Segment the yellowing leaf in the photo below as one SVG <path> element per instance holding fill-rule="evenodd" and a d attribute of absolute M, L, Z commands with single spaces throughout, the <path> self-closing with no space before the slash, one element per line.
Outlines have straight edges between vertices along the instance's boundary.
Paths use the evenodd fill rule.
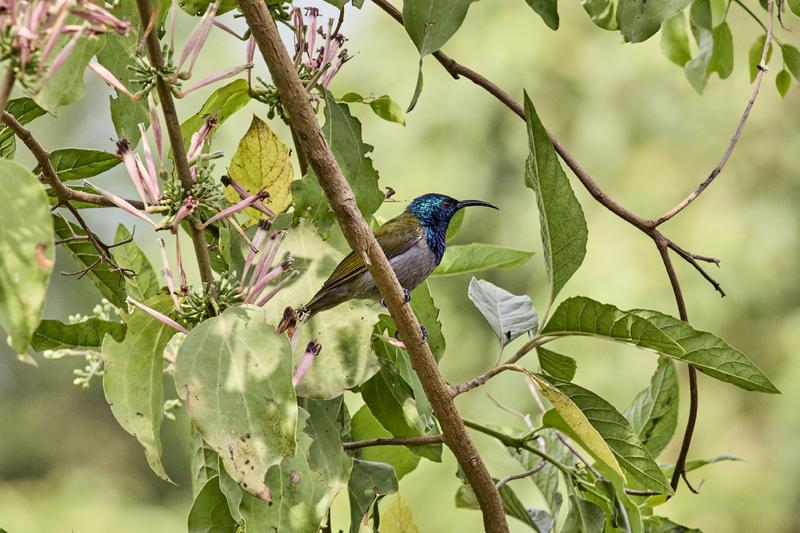
<path fill-rule="evenodd" d="M 284 210 L 291 204 L 291 191 L 290 186 L 294 176 L 289 147 L 280 140 L 264 121 L 254 115 L 251 125 L 241 140 L 228 169 L 230 177 L 235 180 L 253 194 L 265 188 L 271 196 L 265 200 L 266 205 L 278 213 Z M 229 188 L 225 193 L 227 200 L 233 204 L 241 200 L 234 190 Z M 248 208 L 247 212 L 252 219 L 259 219 L 259 212 Z"/>
<path fill-rule="evenodd" d="M 390 505 L 381 514 L 380 527 L 381 533 L 419 533 L 420 529 L 414 524 L 411 509 L 407 502 L 402 496 L 398 494 L 393 499 Z"/>

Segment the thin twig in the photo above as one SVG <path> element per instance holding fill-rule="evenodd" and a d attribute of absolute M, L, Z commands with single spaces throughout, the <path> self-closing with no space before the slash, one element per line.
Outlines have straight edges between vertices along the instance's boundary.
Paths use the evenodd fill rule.
<path fill-rule="evenodd" d="M 543 459 L 540 459 L 540 462 L 532 468 L 523 472 L 509 475 L 499 480 L 495 485 L 498 490 L 511 481 L 531 476 L 537 473 L 543 469 L 546 465 L 547 461 Z"/>
<path fill-rule="evenodd" d="M 345 450 L 359 449 L 367 447 L 393 445 L 418 446 L 443 443 L 443 435 L 430 435 L 426 436 L 403 438 L 379 438 L 349 442 L 344 442 L 342 445 Z"/>

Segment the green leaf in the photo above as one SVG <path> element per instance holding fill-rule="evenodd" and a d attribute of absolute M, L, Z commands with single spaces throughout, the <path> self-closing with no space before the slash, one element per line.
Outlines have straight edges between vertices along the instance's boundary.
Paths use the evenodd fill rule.
<path fill-rule="evenodd" d="M 540 346 L 536 348 L 541 368 L 545 373 L 562 380 L 567 381 L 571 381 L 575 374 L 577 367 L 576 361 L 570 357 L 563 355 Z"/>
<path fill-rule="evenodd" d="M 385 120 L 406 126 L 406 120 L 404 111 L 389 95 L 384 95 L 369 102 L 370 107 L 376 115 Z"/>
<path fill-rule="evenodd" d="M 800 17 L 800 0 L 787 0 L 788 5 L 790 9 L 796 16 Z"/>
<path fill-rule="evenodd" d="M 549 305 L 580 266 L 586 253 L 587 229 L 583 213 L 557 157 L 556 153 L 545 128 L 542 124 L 530 99 L 526 92 L 525 97 L 525 111 L 528 128 L 529 147 L 530 153 L 526 161 L 525 184 L 535 192 L 539 213 L 544 256 L 550 289 Z"/>
<path fill-rule="evenodd" d="M 420 529 L 416 525 L 413 520 L 412 511 L 409 505 L 402 496 L 399 494 L 393 497 L 391 504 L 381 513 L 381 518 L 380 523 L 381 533 L 420 533 Z"/>
<path fill-rule="evenodd" d="M 576 297 L 563 301 L 541 333 L 557 336 L 585 335 L 615 340 L 658 352 L 691 364 L 703 372 L 715 378 L 738 386 L 747 390 L 775 393 L 779 392 L 763 373 L 746 356 L 711 333 L 696 330 L 688 324 L 670 316 L 655 311 L 642 309 L 623 311 L 610 304 L 603 304 L 585 297 Z"/>
<path fill-rule="evenodd" d="M 181 124 L 181 131 L 186 149 L 190 145 L 192 134 L 199 130 L 209 116 L 215 116 L 218 126 L 225 122 L 228 118 L 248 104 L 250 100 L 248 84 L 246 79 L 237 79 L 215 90 L 205 102 L 199 111 Z"/>
<path fill-rule="evenodd" d="M 725 0 L 709 0 L 711 23 L 712 27 L 716 28 L 725 22 L 727 10 L 728 2 Z"/>
<path fill-rule="evenodd" d="M 198 16 L 202 16 L 213 2 L 213 0 L 185 0 L 178 5 L 189 15 Z M 221 0 L 220 4 L 217 10 L 217 14 L 220 15 L 238 7 L 238 0 Z"/>
<path fill-rule="evenodd" d="M 739 458 L 731 455 L 720 455 L 707 459 L 687 461 L 684 468 L 687 473 L 715 463 L 731 461 L 736 463 L 743 460 Z M 675 467 L 671 466 L 664 469 L 666 476 L 671 476 Z"/>
<path fill-rule="evenodd" d="M 193 426 L 190 427 L 191 437 L 190 472 L 193 497 L 197 497 L 197 495 L 209 479 L 219 475 L 219 457 L 215 451 L 206 445 L 201 436 Z"/>
<path fill-rule="evenodd" d="M 757 38 L 751 46 L 748 53 L 749 65 L 750 81 L 753 82 L 757 76 L 759 63 L 760 63 L 766 38 L 766 34 L 762 34 Z M 766 62 L 768 64 L 771 58 L 772 50 L 772 43 L 770 43 L 767 53 Z"/>
<path fill-rule="evenodd" d="M 424 86 L 423 65 L 423 57 L 420 57 L 418 68 L 418 74 L 417 79 L 412 97 L 406 112 L 409 113 L 414 109 L 418 101 Z"/>
<path fill-rule="evenodd" d="M 672 491 L 663 473 L 626 419 L 608 402 L 592 392 L 577 385 L 552 378 L 547 378 L 551 384 L 570 399 L 584 415 L 593 428 L 597 430 L 612 451 L 617 461 L 628 474 L 628 478 L 633 480 L 640 487 L 670 495 Z M 570 422 L 569 427 L 577 433 L 575 425 Z"/>
<path fill-rule="evenodd" d="M 527 4 L 538 14 L 540 15 L 542 19 L 549 28 L 553 30 L 557 30 L 559 26 L 559 17 L 557 7 L 557 0 L 526 0 Z"/>
<path fill-rule="evenodd" d="M 406 30 L 422 56 L 432 53 L 440 49 L 458 29 L 462 24 L 470 5 L 474 0 L 403 0 L 403 20 Z"/>
<path fill-rule="evenodd" d="M 80 99 L 85 94 L 84 74 L 90 61 L 101 49 L 105 43 L 105 39 L 95 36 L 80 38 L 65 61 L 52 76 L 38 91 L 34 99 L 39 106 L 52 114 L 56 115 L 59 108 L 73 103 Z M 51 57 L 55 57 L 59 50 L 55 49 Z M 65 45 L 68 40 L 64 40 Z"/>
<path fill-rule="evenodd" d="M 780 71 L 776 77 L 776 87 L 778 91 L 782 98 L 787 94 L 790 88 L 791 84 L 791 75 L 785 68 Z"/>
<path fill-rule="evenodd" d="M 644 533 L 703 533 L 698 529 L 690 528 L 677 524 L 666 518 L 658 516 L 650 516 L 645 518 L 644 523 Z"/>
<path fill-rule="evenodd" d="M 271 195 L 263 202 L 277 213 L 283 212 L 291 203 L 291 183 L 295 177 L 290 157 L 291 151 L 275 134 L 264 121 L 253 114 L 251 125 L 241 140 L 231 160 L 228 171 L 231 177 L 253 194 L 264 189 Z M 225 192 L 226 199 L 232 205 L 242 200 L 233 188 L 227 188 Z M 254 209 L 247 210 L 252 222 L 261 219 L 261 213 Z"/>
<path fill-rule="evenodd" d="M 517 519 L 538 533 L 540 532 L 544 533 L 549 532 L 553 521 L 552 517 L 548 514 L 542 511 L 534 509 L 527 509 L 514 492 L 510 485 L 504 484 L 499 491 L 505 514 Z M 474 492 L 471 486 L 467 484 L 463 484 L 458 489 L 455 496 L 456 508 L 480 509 L 477 497 Z M 536 517 L 541 521 L 550 522 L 550 528 L 540 528 L 540 524 L 533 518 Z M 495 483 L 500 480 L 494 479 Z"/>
<path fill-rule="evenodd" d="M 71 324 L 65 324 L 57 320 L 42 320 L 35 332 L 31 341 L 31 348 L 37 351 L 54 350 L 69 348 L 99 348 L 107 334 L 120 343 L 125 337 L 126 327 L 124 323 L 99 319 L 93 316 L 87 320 Z"/>
<path fill-rule="evenodd" d="M 6 103 L 5 110 L 10 114 L 15 117 L 20 124 L 24 125 L 45 114 L 47 112 L 37 105 L 31 98 L 24 97 L 10 100 Z M 14 157 L 16 145 L 15 136 L 11 129 L 0 122 L 0 158 L 11 159 Z"/>
<path fill-rule="evenodd" d="M 226 470 L 245 490 L 260 497 L 266 496 L 265 475 L 268 469 L 295 453 L 297 420 L 297 408 L 292 382 L 291 347 L 286 337 L 277 335 L 273 326 L 268 324 L 263 310 L 248 306 L 227 308 L 221 315 L 205 321 L 189 332 L 178 353 L 175 373 L 176 387 L 195 425 L 208 445 L 220 455 Z"/>
<path fill-rule="evenodd" d="M 561 530 L 562 533 L 600 533 L 604 530 L 605 522 L 605 513 L 600 507 L 593 503 L 585 500 L 573 495 L 569 497 L 569 510 L 566 518 Z"/>
<path fill-rule="evenodd" d="M 425 328 L 428 333 L 428 338 L 427 343 L 437 363 L 441 360 L 446 348 L 446 344 L 442 329 L 442 325 L 439 319 L 439 310 L 436 306 L 431 293 L 429 284 L 426 280 L 411 292 L 411 306 L 420 324 Z"/>
<path fill-rule="evenodd" d="M 679 389 L 674 364 L 670 359 L 662 356 L 647 388 L 639 392 L 625 412 L 626 417 L 641 440 L 653 457 L 657 457 L 662 450 L 666 447 L 674 434 L 677 425 L 679 401 Z"/>
<path fill-rule="evenodd" d="M 59 149 L 50 153 L 50 160 L 61 181 L 68 181 L 96 176 L 118 165 L 122 162 L 116 155 L 102 151 L 83 149 Z M 37 165 L 33 172 L 37 174 L 41 172 L 41 166 Z"/>
<path fill-rule="evenodd" d="M 164 397 L 163 352 L 170 338 L 175 334 L 175 330 L 140 310 L 136 310 L 130 315 L 122 315 L 127 325 L 127 331 L 123 341 L 119 342 L 109 335 L 103 342 L 102 354 L 105 365 L 103 384 L 105 396 L 117 421 L 127 432 L 136 437 L 145 450 L 145 455 L 152 470 L 164 480 L 171 482 L 161 462 L 162 451 L 160 433 L 164 412 Z M 159 296 L 145 302 L 149 307 L 166 314 L 172 305 L 168 296 Z"/>
<path fill-rule="evenodd" d="M 207 481 L 196 496 L 188 517 L 188 533 L 236 533 L 238 525 L 231 515 L 225 496 L 220 489 L 219 476 L 214 476 Z"/>
<path fill-rule="evenodd" d="M 18 355 L 25 352 L 41 318 L 47 287 L 53 267 L 55 251 L 52 220 L 46 195 L 37 178 L 29 171 L 13 161 L 0 158 L 0 202 L 3 206 L 3 222 L 0 226 L 0 311 L 0 325 L 8 335 L 7 342 Z"/>
<path fill-rule="evenodd" d="M 790 45 L 782 45 L 781 47 L 783 59 L 785 66 L 796 80 L 800 82 L 800 50 L 794 46 Z"/>
<path fill-rule="evenodd" d="M 372 161 L 367 155 L 374 148 L 362 142 L 361 123 L 351 115 L 348 105 L 343 103 L 337 103 L 330 94 L 326 92 L 325 121 L 323 131 L 342 172 L 353 190 L 358 208 L 367 219 L 374 214 L 383 202 L 384 195 L 378 186 L 378 174 L 374 168 Z M 326 239 L 334 220 L 334 216 L 328 205 L 326 198 L 312 170 L 305 177 L 292 183 L 292 191 L 295 209 L 295 224 L 302 218 L 312 219 L 319 233 Z"/>
<path fill-rule="evenodd" d="M 446 241 L 448 242 L 453 239 L 460 229 L 463 223 L 464 218 L 466 211 L 465 209 L 461 209 L 453 216 L 448 227 L 446 235 Z M 452 246 L 447 248 L 448 250 L 452 248 Z"/>
<path fill-rule="evenodd" d="M 699 35 L 698 43 L 700 52 L 684 65 L 684 72 L 687 79 L 698 94 L 702 94 L 707 83 L 709 71 L 709 67 L 713 53 L 714 43 L 712 31 L 702 28 L 696 31 Z"/>
<path fill-rule="evenodd" d="M 733 38 L 731 31 L 727 23 L 723 22 L 713 30 L 713 38 L 714 42 L 712 54 L 708 68 L 709 73 L 715 72 L 719 75 L 720 79 L 726 79 L 732 72 L 734 63 Z"/>
<path fill-rule="evenodd" d="M 112 269 L 106 262 L 102 261 L 96 248 L 87 240 L 73 240 L 65 243 L 63 248 L 78 264 L 81 269 L 91 267 L 86 274 L 103 297 L 107 299 L 115 306 L 119 308 L 126 308 L 125 278 L 121 272 Z M 81 227 L 58 216 L 52 217 L 56 236 L 60 239 L 68 239 L 75 236 L 82 236 L 86 235 Z"/>
<path fill-rule="evenodd" d="M 662 23 L 661 32 L 661 40 L 660 44 L 663 55 L 672 62 L 682 67 L 691 60 L 691 55 L 685 17 L 682 12 L 667 19 Z"/>
<path fill-rule="evenodd" d="M 531 300 L 527 295 L 515 295 L 484 280 L 472 278 L 468 291 L 468 297 L 490 325 L 502 344 L 506 345 L 524 333 L 534 331 L 538 329 L 538 317 Z"/>
<path fill-rule="evenodd" d="M 398 480 L 415 469 L 420 461 L 420 457 L 411 452 L 406 446 L 371 446 L 360 449 L 357 453 L 359 458 L 368 461 L 390 464 L 394 470 Z M 354 441 L 381 438 L 389 438 L 393 436 L 391 432 L 385 429 L 374 416 L 367 405 L 363 405 L 351 419 L 351 429 L 350 436 Z"/>
<path fill-rule="evenodd" d="M 118 224 L 115 240 L 118 244 L 131 238 L 130 242 L 114 247 L 115 259 L 120 267 L 133 271 L 136 275 L 125 279 L 127 293 L 136 300 L 142 301 L 158 293 L 160 289 L 158 279 L 154 269 L 146 256 L 132 239 L 132 235 L 124 225 Z"/>
<path fill-rule="evenodd" d="M 348 485 L 351 519 L 350 533 L 358 533 L 362 521 L 373 505 L 380 497 L 397 492 L 398 484 L 394 471 L 391 466 L 387 464 L 354 459 L 352 471 Z"/>
<path fill-rule="evenodd" d="M 581 0 L 581 5 L 595 25 L 604 29 L 614 31 L 618 29 L 614 2 L 610 0 Z"/>
<path fill-rule="evenodd" d="M 647 40 L 659 30 L 663 21 L 674 16 L 686 8 L 692 0 L 651 0 L 644 2 L 637 0 L 620 0 L 617 9 L 617 22 L 625 41 L 637 43 Z"/>
<path fill-rule="evenodd" d="M 454 245 L 448 246 L 442 261 L 432 274 L 436 276 L 443 276 L 477 272 L 497 268 L 515 268 L 525 263 L 535 253 L 522 250 L 489 244 L 479 243 L 472 243 L 465 245 Z"/>

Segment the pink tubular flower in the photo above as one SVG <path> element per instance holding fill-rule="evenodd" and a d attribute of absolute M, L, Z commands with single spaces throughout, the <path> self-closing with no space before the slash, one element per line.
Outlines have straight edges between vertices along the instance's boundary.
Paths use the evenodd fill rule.
<path fill-rule="evenodd" d="M 196 209 L 199 204 L 199 202 L 190 195 L 184 199 L 183 203 L 175 215 L 174 219 L 170 226 L 173 233 L 177 233 L 180 223 Z"/>
<path fill-rule="evenodd" d="M 187 159 L 192 160 L 200 155 L 205 144 L 208 140 L 213 129 L 217 124 L 216 117 L 212 115 L 208 117 L 199 130 L 192 135 L 189 147 L 187 151 Z"/>
<path fill-rule="evenodd" d="M 294 64 L 298 67 L 302 66 L 310 77 L 306 85 L 307 90 L 312 90 L 318 81 L 325 88 L 341 67 L 349 58 L 346 49 L 341 48 L 346 39 L 339 31 L 341 24 L 341 19 L 335 23 L 333 19 L 327 19 L 327 32 L 319 22 L 319 9 L 311 7 L 307 7 L 303 16 L 300 8 L 294 8 L 291 12 L 291 18 L 294 26 L 295 48 Z M 319 36 L 323 40 L 322 45 L 317 48 Z"/>
<path fill-rule="evenodd" d="M 180 303 L 175 288 L 174 278 L 173 278 L 166 252 L 166 246 L 163 239 L 158 239 L 163 266 L 161 272 L 166 281 L 168 290 L 174 304 L 176 310 L 180 310 Z"/>
<path fill-rule="evenodd" d="M 243 186 L 228 176 L 222 176 L 221 181 L 223 185 L 232 187 L 240 197 L 243 200 L 251 196 Z M 272 218 L 276 217 L 276 213 L 267 207 L 260 201 L 256 201 L 250 206 L 255 209 L 256 209 L 268 217 Z"/>
<path fill-rule="evenodd" d="M 296 387 L 302 380 L 310 369 L 314 359 L 319 355 L 322 347 L 317 341 L 310 341 L 308 344 L 303 354 L 297 364 L 294 371 L 292 381 L 293 386 Z"/>
<path fill-rule="evenodd" d="M 247 256 L 240 280 L 239 289 L 242 299 L 245 303 L 263 306 L 296 276 L 297 271 L 291 269 L 293 259 L 289 252 L 285 253 L 278 264 L 273 265 L 281 244 L 287 234 L 283 231 L 273 232 L 266 241 L 269 225 L 266 221 L 261 221 L 253 241 L 253 248 Z M 273 282 L 271 289 L 267 290 Z"/>
<path fill-rule="evenodd" d="M 124 199 L 112 193 L 94 185 L 87 181 L 84 181 L 84 185 L 96 191 L 100 194 L 105 197 L 115 205 L 132 215 L 156 227 L 156 223 L 135 207 Z"/>
<path fill-rule="evenodd" d="M 140 309 L 157 320 L 183 334 L 188 334 L 188 330 L 178 323 L 167 316 L 129 297 L 126 298 L 128 303 Z"/>
<path fill-rule="evenodd" d="M 90 69 L 100 76 L 107 84 L 113 87 L 118 91 L 126 95 L 134 101 L 138 100 L 141 97 L 132 93 L 109 71 L 98 62 L 96 58 L 92 58 L 88 65 Z"/>
<path fill-rule="evenodd" d="M 249 196 L 238 203 L 221 211 L 204 222 L 201 226 L 201 228 L 205 228 L 218 221 L 231 216 L 239 212 L 252 205 L 256 202 L 268 197 L 270 195 L 265 191 L 261 191 Z"/>
<path fill-rule="evenodd" d="M 117 141 L 117 154 L 122 160 L 128 174 L 146 208 L 150 205 L 157 203 L 160 195 L 158 189 L 157 181 L 147 174 L 150 174 L 140 163 L 136 156 L 131 149 L 130 145 L 126 139 L 121 139 Z M 148 166 L 154 166 L 152 160 L 148 160 Z"/>

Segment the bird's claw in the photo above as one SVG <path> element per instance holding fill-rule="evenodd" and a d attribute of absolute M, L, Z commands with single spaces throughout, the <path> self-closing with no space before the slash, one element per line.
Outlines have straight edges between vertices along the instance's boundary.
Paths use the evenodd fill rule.
<path fill-rule="evenodd" d="M 422 339 L 423 343 L 427 343 L 429 336 L 427 329 L 422 325 L 420 325 L 420 330 L 422 335 Z"/>
<path fill-rule="evenodd" d="M 404 299 L 403 303 L 409 303 L 411 300 L 411 292 L 407 289 L 403 288 L 403 293 Z M 381 297 L 380 304 L 381 306 L 386 307 L 385 300 Z"/>

